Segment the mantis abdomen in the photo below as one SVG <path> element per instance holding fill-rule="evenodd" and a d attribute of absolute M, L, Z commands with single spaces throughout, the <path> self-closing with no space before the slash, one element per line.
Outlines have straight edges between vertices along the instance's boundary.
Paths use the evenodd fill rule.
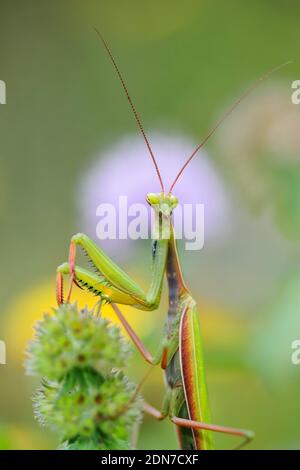
<path fill-rule="evenodd" d="M 166 369 L 166 379 L 171 395 L 169 414 L 188 420 L 192 420 L 206 423 L 210 423 L 210 414 L 205 377 L 204 368 L 199 316 L 195 302 L 187 290 L 182 275 L 174 237 L 173 229 L 169 245 L 166 272 L 169 290 L 169 306 L 166 329 L 168 337 L 177 336 L 178 348 L 168 365 Z M 212 432 L 182 427 L 177 425 L 177 432 L 181 448 L 186 450 L 191 449 L 213 449 Z"/>

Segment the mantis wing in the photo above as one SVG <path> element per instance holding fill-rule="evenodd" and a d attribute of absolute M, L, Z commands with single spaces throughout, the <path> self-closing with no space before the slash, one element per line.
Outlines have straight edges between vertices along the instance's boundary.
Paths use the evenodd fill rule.
<path fill-rule="evenodd" d="M 206 384 L 204 369 L 204 365 L 200 327 L 199 314 L 196 307 L 189 307 L 188 305 L 185 309 L 181 318 L 179 340 L 180 364 L 186 403 L 189 419 L 200 422 L 210 423 L 210 414 Z M 194 429 L 193 432 L 196 449 L 208 450 L 214 448 L 212 435 L 211 431 Z"/>

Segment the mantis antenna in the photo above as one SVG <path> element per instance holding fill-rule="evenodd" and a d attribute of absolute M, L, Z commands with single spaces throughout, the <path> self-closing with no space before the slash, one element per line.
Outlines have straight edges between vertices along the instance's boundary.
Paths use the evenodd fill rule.
<path fill-rule="evenodd" d="M 153 152 L 138 114 L 123 77 L 118 66 L 110 49 L 108 45 L 99 31 L 95 28 L 94 28 L 101 41 L 105 48 L 109 56 L 117 74 L 124 90 L 135 118 L 145 142 L 156 171 L 161 187 L 163 194 L 164 192 L 164 186 L 160 171 Z"/>
<path fill-rule="evenodd" d="M 291 61 L 288 61 L 274 68 L 262 76 L 252 85 L 246 90 L 243 94 L 227 111 L 220 119 L 217 123 L 203 140 L 195 149 L 191 155 L 182 167 L 172 184 L 169 193 L 171 193 L 174 187 L 186 168 L 197 153 L 207 142 L 218 129 L 221 125 L 226 119 L 239 105 L 260 83 L 268 78 L 273 74 L 285 66 L 291 63 Z"/>

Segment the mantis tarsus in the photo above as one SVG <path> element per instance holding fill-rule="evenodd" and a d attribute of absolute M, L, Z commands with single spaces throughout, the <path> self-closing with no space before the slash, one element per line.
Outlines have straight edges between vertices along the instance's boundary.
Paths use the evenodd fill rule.
<path fill-rule="evenodd" d="M 169 417 L 176 426 L 181 449 L 214 449 L 213 431 L 243 437 L 243 445 L 253 438 L 253 432 L 211 424 L 210 412 L 205 378 L 199 315 L 195 301 L 185 284 L 181 270 L 172 223 L 172 213 L 179 201 L 172 193 L 175 185 L 187 166 L 201 148 L 214 133 L 224 120 L 252 90 L 256 84 L 247 90 L 220 120 L 204 140 L 199 144 L 183 166 L 171 186 L 170 190 L 166 192 L 162 178 L 150 144 L 118 66 L 107 44 L 99 32 L 97 32 L 112 62 L 123 87 L 155 168 L 161 188 L 161 192 L 147 194 L 146 200 L 157 214 L 159 219 L 159 236 L 152 243 L 152 274 L 150 286 L 147 293 L 116 264 L 86 235 L 80 233 L 72 237 L 71 241 L 68 261 L 57 268 L 57 300 L 59 304 L 63 302 L 63 275 L 70 275 L 70 285 L 66 301 L 70 301 L 73 283 L 92 292 L 102 300 L 108 301 L 131 339 L 145 360 L 152 365 L 160 364 L 165 373 L 166 390 L 161 412 L 147 403 L 143 410 L 159 420 Z M 116 304 L 129 305 L 140 310 L 151 311 L 157 309 L 160 303 L 163 281 L 165 273 L 167 278 L 169 291 L 169 308 L 162 341 L 158 353 L 153 357 L 128 323 Z M 82 249 L 96 268 L 96 272 L 90 271 L 75 264 L 77 246 Z M 261 81 L 280 67 L 278 67 L 258 80 Z M 165 237 L 166 229 L 169 236 Z"/>

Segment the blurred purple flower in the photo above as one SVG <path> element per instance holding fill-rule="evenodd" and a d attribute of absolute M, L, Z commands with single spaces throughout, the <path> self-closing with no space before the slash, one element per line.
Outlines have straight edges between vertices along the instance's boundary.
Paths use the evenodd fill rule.
<path fill-rule="evenodd" d="M 78 203 L 80 210 L 82 229 L 96 240 L 96 226 L 100 219 L 96 215 L 96 209 L 100 203 L 112 203 L 117 209 L 119 196 L 128 196 L 128 205 L 135 203 L 144 203 L 147 192 L 160 192 L 159 182 L 145 144 L 140 136 L 127 136 L 111 147 L 105 150 L 90 164 L 87 172 L 82 175 L 80 186 Z M 205 209 L 205 242 L 222 240 L 228 233 L 230 225 L 230 204 L 222 181 L 207 154 L 202 151 L 188 167 L 174 189 L 174 193 L 179 199 L 180 204 L 204 204 Z M 194 142 L 177 135 L 151 134 L 150 140 L 167 191 L 175 177 L 195 146 Z M 123 258 L 128 252 L 128 241 L 122 241 Z M 110 243 L 101 241 L 101 246 L 109 247 Z"/>

